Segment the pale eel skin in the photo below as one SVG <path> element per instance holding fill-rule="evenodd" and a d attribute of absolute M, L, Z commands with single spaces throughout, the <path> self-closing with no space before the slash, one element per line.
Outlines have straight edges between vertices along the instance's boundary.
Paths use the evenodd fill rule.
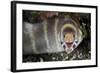
<path fill-rule="evenodd" d="M 34 23 L 34 24 L 27 22 L 23 22 L 23 53 L 24 55 L 33 54 L 51 53 L 55 53 L 56 51 L 56 53 L 66 51 L 66 53 L 70 54 L 74 49 L 78 47 L 78 46 L 82 41 L 83 37 L 82 36 L 82 32 L 79 27 L 79 23 L 75 22 L 73 19 L 69 18 L 53 18 L 51 19 L 45 20 L 40 23 Z M 64 30 L 68 28 L 71 28 L 74 32 L 74 39 L 70 47 L 68 47 L 68 46 L 64 40 Z"/>

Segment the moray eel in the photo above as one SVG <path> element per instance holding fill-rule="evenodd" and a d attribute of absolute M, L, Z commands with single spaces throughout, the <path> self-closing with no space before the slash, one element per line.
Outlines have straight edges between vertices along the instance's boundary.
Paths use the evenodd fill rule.
<path fill-rule="evenodd" d="M 32 24 L 28 22 L 23 22 L 23 54 L 37 54 L 48 53 L 52 53 L 66 51 L 66 53 L 70 54 L 81 42 L 83 38 L 82 37 L 82 33 L 79 27 L 78 26 L 79 24 L 72 19 L 70 18 L 51 18 L 53 19 L 44 20 L 44 21 L 40 23 L 36 23 Z"/>

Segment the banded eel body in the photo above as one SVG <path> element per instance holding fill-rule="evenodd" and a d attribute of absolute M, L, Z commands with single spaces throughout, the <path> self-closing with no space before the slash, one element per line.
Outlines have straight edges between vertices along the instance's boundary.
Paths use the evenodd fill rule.
<path fill-rule="evenodd" d="M 75 40 L 79 41 L 78 42 L 78 44 L 76 43 L 75 42 L 76 46 L 77 47 L 82 40 L 82 33 L 78 26 L 76 25 L 78 25 L 75 21 L 71 19 L 61 18 L 56 18 L 52 19 L 44 20 L 44 21 L 40 23 L 36 23 L 32 24 L 27 22 L 24 22 L 23 27 L 23 54 L 35 54 L 48 53 L 52 53 L 65 51 L 62 44 L 60 43 L 63 42 L 64 44 L 63 39 L 63 30 L 67 27 L 68 27 L 72 28 L 75 32 Z M 68 49 L 66 52 L 70 53 L 71 52 L 74 50 L 74 48 L 72 51 L 68 52 Z"/>

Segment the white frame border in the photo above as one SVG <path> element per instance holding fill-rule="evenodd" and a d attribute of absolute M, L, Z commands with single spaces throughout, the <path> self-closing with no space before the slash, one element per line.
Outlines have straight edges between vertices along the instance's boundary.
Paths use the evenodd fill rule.
<path fill-rule="evenodd" d="M 63 6 L 57 6 L 47 5 L 49 6 L 45 5 L 38 5 L 34 4 L 36 5 L 32 4 L 33 5 L 29 4 L 16 4 L 16 12 L 17 10 L 16 15 L 16 24 L 17 28 L 16 26 L 17 30 L 16 32 L 17 36 L 17 41 L 16 39 L 17 44 L 16 47 L 17 45 L 16 50 L 16 69 L 18 70 L 29 69 L 33 69 L 46 68 L 61 67 L 69 67 L 80 66 L 95 65 L 96 65 L 96 44 L 93 43 L 97 40 L 95 39 L 96 37 L 96 32 L 93 31 L 96 30 L 96 20 L 95 22 L 96 16 L 96 10 L 95 8 L 91 8 L 77 7 L 73 7 L 69 6 L 71 7 Z M 57 11 L 61 12 L 59 11 L 64 12 L 76 12 L 87 13 L 91 13 L 91 46 L 92 44 L 91 53 L 91 60 L 81 60 L 75 61 L 77 60 L 71 61 L 66 61 L 50 62 L 44 62 L 34 63 L 36 62 L 32 63 L 22 63 L 22 37 L 21 39 L 22 35 L 22 12 L 23 8 L 25 10 L 34 10 L 45 11 L 43 10 L 48 11 Z"/>

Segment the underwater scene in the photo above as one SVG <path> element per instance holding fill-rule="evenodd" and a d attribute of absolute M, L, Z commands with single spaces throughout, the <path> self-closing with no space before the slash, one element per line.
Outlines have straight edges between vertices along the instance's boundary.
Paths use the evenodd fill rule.
<path fill-rule="evenodd" d="M 23 60 L 22 58 L 23 63 L 34 62 L 44 62 L 59 61 L 63 61 L 80 60 L 86 60 L 91 59 L 91 14 L 89 13 L 85 13 L 67 12 L 62 12 L 44 11 L 39 11 L 27 10 L 23 10 L 22 12 L 23 28 L 22 33 L 23 33 L 22 37 L 22 41 L 23 47 L 22 48 Z"/>

